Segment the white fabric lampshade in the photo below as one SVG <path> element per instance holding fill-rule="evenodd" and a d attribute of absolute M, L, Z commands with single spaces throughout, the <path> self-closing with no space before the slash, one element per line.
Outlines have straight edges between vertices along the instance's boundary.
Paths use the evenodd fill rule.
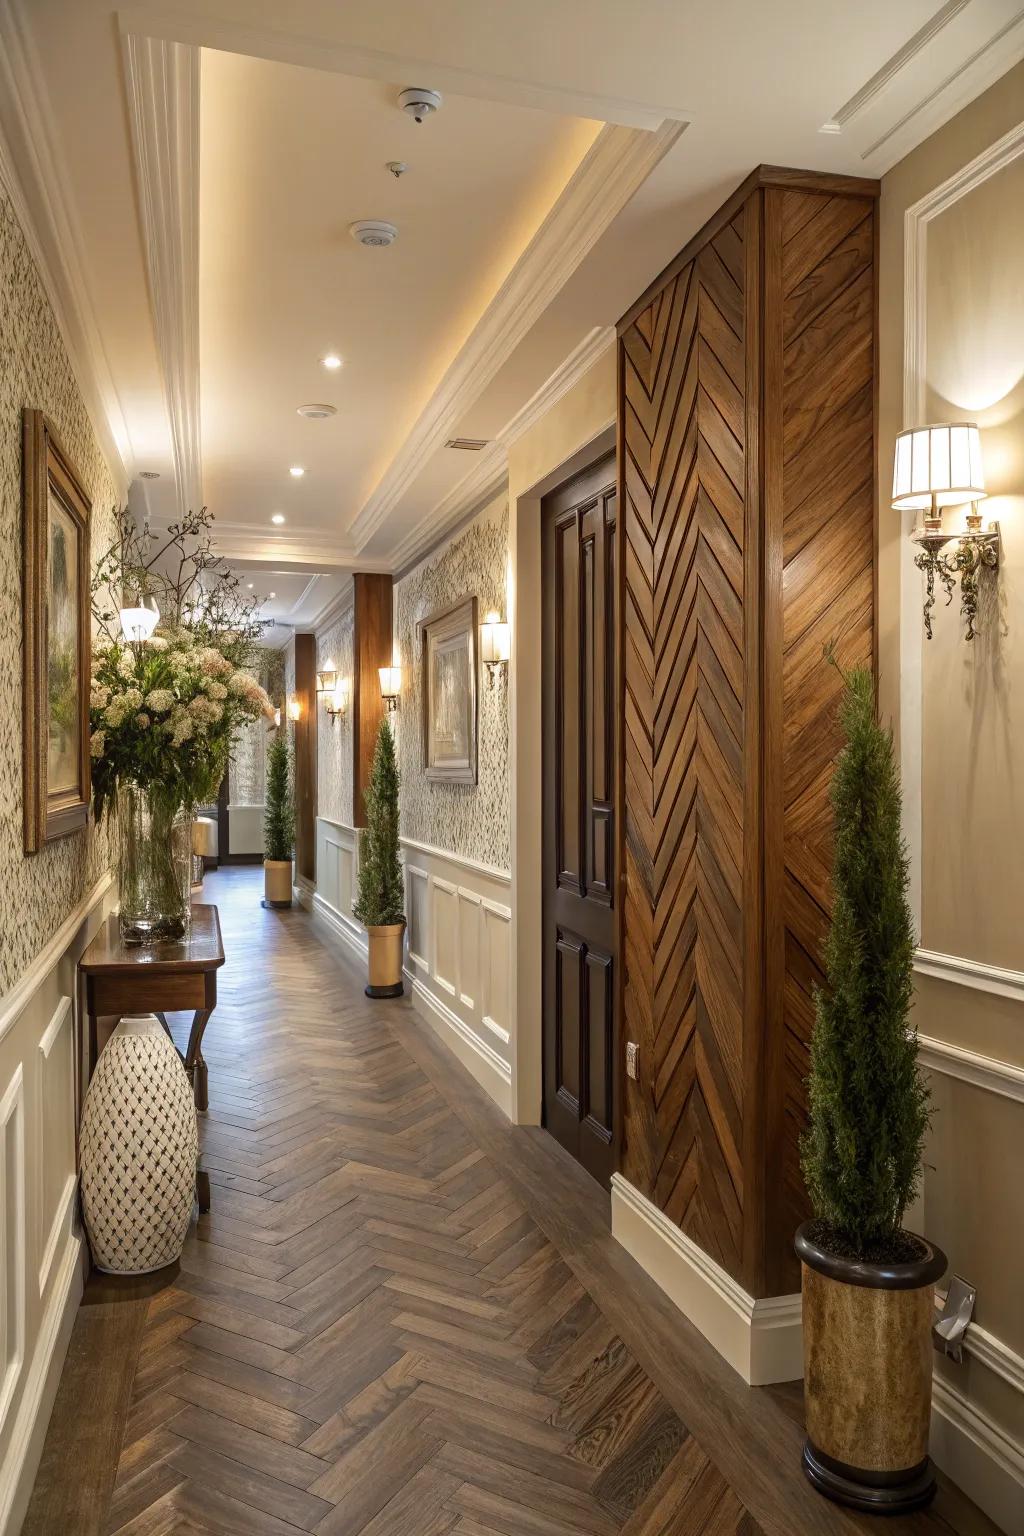
<path fill-rule="evenodd" d="M 481 660 L 486 664 L 507 663 L 510 656 L 510 629 L 508 623 L 500 620 L 497 614 L 487 616 L 480 626 Z"/>
<path fill-rule="evenodd" d="M 401 668 L 397 666 L 379 667 L 379 674 L 381 694 L 384 699 L 397 697 L 401 691 Z"/>
<path fill-rule="evenodd" d="M 979 429 L 976 424 L 967 422 L 906 429 L 896 437 L 892 505 L 895 510 L 930 510 L 933 504 L 938 508 L 979 500 L 985 496 Z"/>

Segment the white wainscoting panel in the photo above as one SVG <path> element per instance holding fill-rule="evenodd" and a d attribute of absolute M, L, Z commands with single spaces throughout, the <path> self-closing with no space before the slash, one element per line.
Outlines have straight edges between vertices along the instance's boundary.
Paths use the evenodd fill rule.
<path fill-rule="evenodd" d="M 75 1140 L 79 1061 L 76 1042 L 81 1037 L 77 961 L 113 903 L 113 881 L 108 873 L 89 891 L 18 982 L 0 1001 L 0 1536 L 14 1536 L 23 1522 L 82 1289 L 85 1249 L 77 1218 Z"/>
<path fill-rule="evenodd" d="M 312 909 L 346 945 L 352 953 L 361 958 L 366 955 L 366 933 L 353 916 L 352 909 L 357 892 L 356 881 L 358 866 L 358 835 L 352 827 L 325 817 L 318 817 L 316 837 L 316 885 L 312 900 Z"/>
<path fill-rule="evenodd" d="M 506 873 L 424 844 L 404 841 L 408 951 L 405 973 L 415 1006 L 497 1103 L 511 1117 L 511 1060 L 509 1043 L 511 911 L 507 904 L 510 878 Z"/>

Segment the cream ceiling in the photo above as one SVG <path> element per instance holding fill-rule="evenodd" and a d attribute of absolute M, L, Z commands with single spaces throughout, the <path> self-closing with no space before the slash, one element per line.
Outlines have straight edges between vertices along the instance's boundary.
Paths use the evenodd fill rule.
<path fill-rule="evenodd" d="M 1006 0 L 630 0 L 348 0 L 182 0 L 117 9 L 102 0 L 0 0 L 0 131 L 97 424 L 121 461 L 136 504 L 159 521 L 201 490 L 223 527 L 225 552 L 273 571 L 335 572 L 403 564 L 499 479 L 509 434 L 607 343 L 614 320 L 757 162 L 878 176 L 1024 54 L 1024 9 Z M 404 84 L 431 84 L 447 96 L 440 116 L 419 127 L 400 115 L 393 98 Z M 401 231 L 391 250 L 363 251 L 346 234 L 350 221 L 388 217 Z M 495 440 L 476 461 L 443 446 L 454 433 Z M 323 400 L 338 407 L 332 420 L 311 424 L 295 415 L 298 404 Z M 331 347 L 346 360 L 339 374 L 325 374 L 316 359 Z M 384 168 L 388 159 L 406 160 L 410 172 L 396 183 Z"/>

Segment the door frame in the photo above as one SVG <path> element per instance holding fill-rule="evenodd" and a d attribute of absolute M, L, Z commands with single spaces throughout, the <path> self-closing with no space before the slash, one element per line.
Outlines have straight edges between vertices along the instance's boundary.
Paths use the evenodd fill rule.
<path fill-rule="evenodd" d="M 616 424 L 614 418 L 573 453 L 517 497 L 510 506 L 509 546 L 512 559 L 513 655 L 510 670 L 511 833 L 512 837 L 512 929 L 511 1016 L 516 1022 L 512 1068 L 512 1117 L 517 1124 L 541 1125 L 543 1112 L 543 974 L 542 949 L 543 844 L 542 767 L 542 706 L 538 682 L 542 664 L 542 561 L 541 504 L 544 497 L 618 449 Z"/>

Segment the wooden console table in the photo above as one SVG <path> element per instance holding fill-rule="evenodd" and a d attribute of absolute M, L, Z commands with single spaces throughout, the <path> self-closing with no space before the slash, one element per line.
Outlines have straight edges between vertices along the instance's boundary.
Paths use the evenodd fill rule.
<path fill-rule="evenodd" d="M 88 1019 L 88 1075 L 92 1076 L 98 1053 L 98 1018 L 155 1013 L 167 1029 L 165 1013 L 193 1010 L 193 1019 L 183 1063 L 193 1088 L 197 1110 L 208 1109 L 208 1072 L 202 1053 L 202 1037 L 216 1002 L 216 974 L 225 959 L 217 906 L 198 903 L 193 906 L 191 931 L 186 939 L 149 946 L 131 946 L 123 944 L 116 915 L 109 917 L 80 959 L 80 968 L 86 979 L 86 1008 Z M 199 1173 L 200 1209 L 209 1209 L 209 1176 Z"/>

